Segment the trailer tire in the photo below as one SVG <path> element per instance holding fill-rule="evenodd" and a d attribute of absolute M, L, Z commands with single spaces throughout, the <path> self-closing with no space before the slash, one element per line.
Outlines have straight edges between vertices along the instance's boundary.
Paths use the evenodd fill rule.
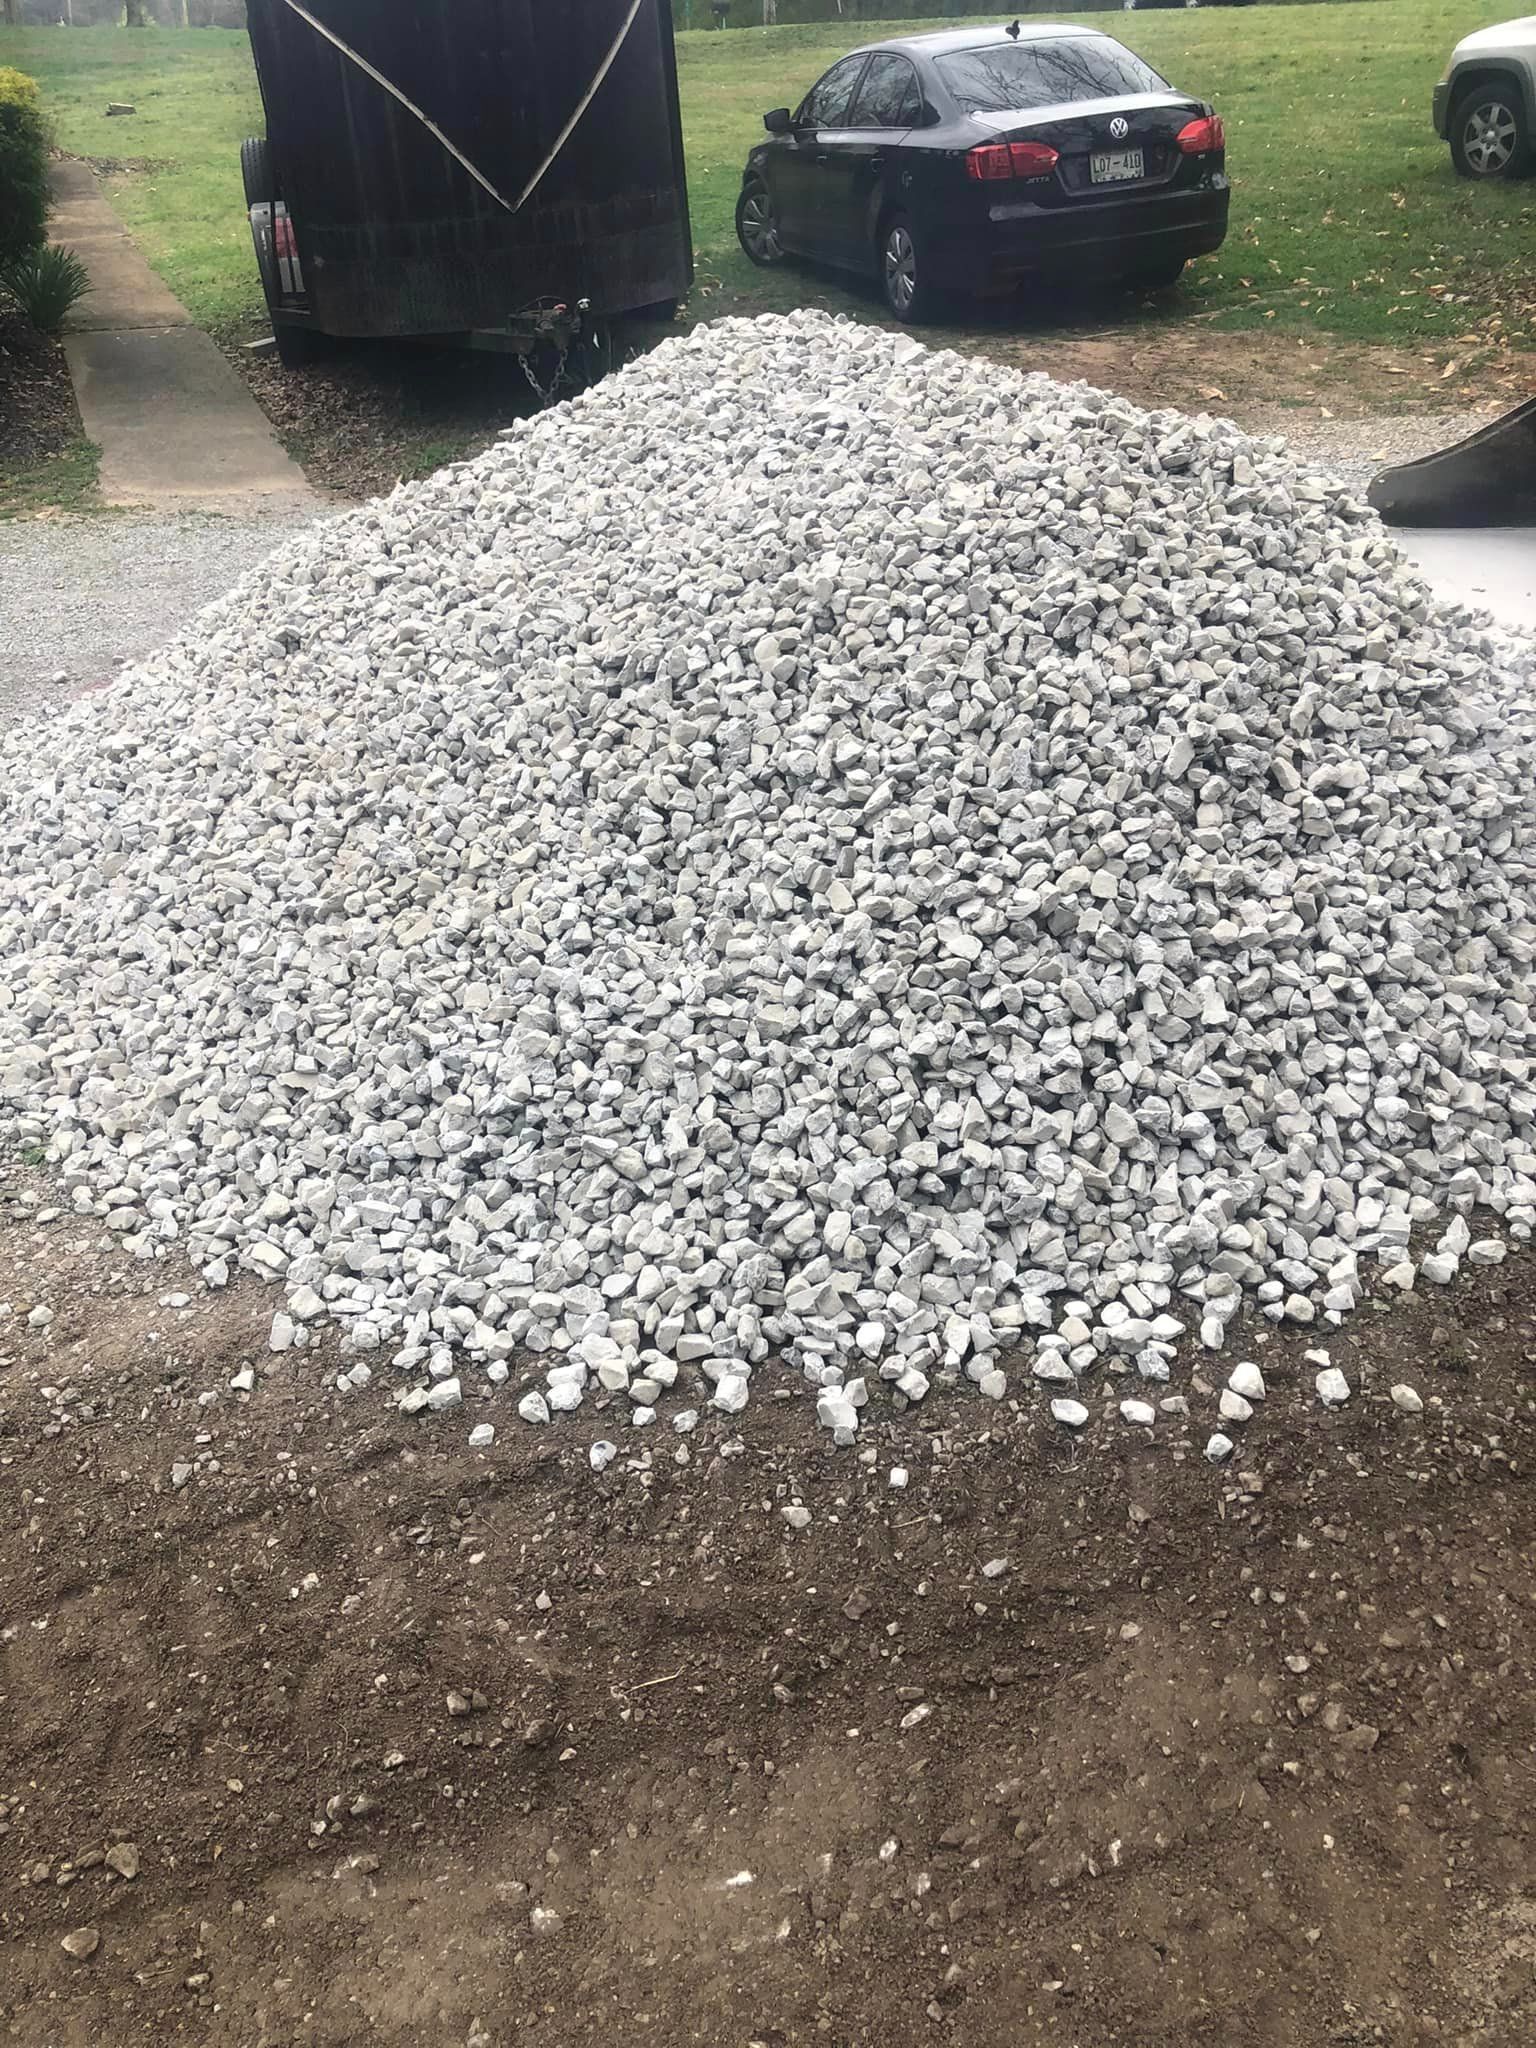
<path fill-rule="evenodd" d="M 276 195 L 268 142 L 263 136 L 245 139 L 241 146 L 241 170 L 248 215 L 258 206 L 275 207 Z M 251 230 L 260 283 L 270 313 L 280 295 L 270 242 L 265 250 L 252 220 Z"/>
<path fill-rule="evenodd" d="M 329 337 L 313 328 L 273 318 L 272 325 L 278 359 L 286 369 L 308 366 L 328 352 Z"/>
<path fill-rule="evenodd" d="M 276 197 L 275 182 L 272 170 L 269 144 L 265 137 L 250 137 L 243 141 L 241 147 L 241 168 L 247 208 L 274 201 Z"/>

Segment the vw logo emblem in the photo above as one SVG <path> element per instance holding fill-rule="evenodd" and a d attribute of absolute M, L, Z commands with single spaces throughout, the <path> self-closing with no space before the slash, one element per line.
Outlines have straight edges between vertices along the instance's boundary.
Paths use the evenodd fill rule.
<path fill-rule="evenodd" d="M 1111 137 L 1116 140 L 1123 140 L 1128 135 L 1128 123 L 1125 118 L 1116 116 L 1110 121 L 1109 128 Z"/>

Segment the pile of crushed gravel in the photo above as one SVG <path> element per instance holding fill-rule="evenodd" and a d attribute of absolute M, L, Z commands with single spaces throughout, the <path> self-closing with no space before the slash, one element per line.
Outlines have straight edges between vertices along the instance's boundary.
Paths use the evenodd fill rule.
<path fill-rule="evenodd" d="M 1217 1347 L 1245 1295 L 1273 1319 L 1337 1320 L 1377 1278 L 1413 1284 L 1412 1229 L 1483 1200 L 1521 1237 L 1535 1221 L 1530 662 L 1433 607 L 1371 515 L 1272 443 L 809 313 L 701 328 L 471 461 L 322 528 L 275 559 L 124 685 L 0 746 L 0 1094 L 73 1191 L 141 1256 L 179 1239 L 215 1285 L 238 1264 L 287 1284 L 273 1345 L 297 1345 L 325 1314 L 408 1405 L 453 1406 L 462 1373 L 544 1353 L 527 1420 L 627 1391 L 634 1422 L 740 1408 L 763 1361 L 781 1356 L 819 1383 L 821 1420 L 846 1442 L 867 1399 L 921 1400 L 935 1372 L 964 1372 L 996 1398 L 1011 1364 L 1040 1377 L 1068 1424 L 1168 1373 L 1185 1332 Z M 1433 1275 L 1471 1243 L 1459 1213 Z"/>

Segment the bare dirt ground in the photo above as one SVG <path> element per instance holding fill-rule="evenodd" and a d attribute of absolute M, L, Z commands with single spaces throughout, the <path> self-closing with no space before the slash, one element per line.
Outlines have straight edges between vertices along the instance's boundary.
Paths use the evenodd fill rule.
<path fill-rule="evenodd" d="M 857 1453 L 831 1449 L 799 1384 L 682 1439 L 589 1406 L 548 1431 L 518 1424 L 509 1388 L 443 1417 L 401 1418 L 378 1391 L 336 1396 L 322 1354 L 267 1352 L 272 1295 L 250 1283 L 210 1296 L 172 1258 L 134 1268 L 18 1168 L 0 1208 L 0 1796 L 0 2029 L 18 2042 L 562 2048 L 589 2042 L 1095 2048 L 1515 2048 L 1536 2036 L 1536 1497 L 1536 1331 L 1530 1268 L 1519 1261 L 1326 1336 L 1357 1397 L 1334 1415 L 1311 1399 L 1310 1334 L 1244 1333 L 1271 1389 L 1228 1468 L 1202 1462 L 1211 1399 L 1145 1437 L 1099 1416 L 1081 1445 L 1051 1426 L 1033 1392 L 997 1408 L 938 1386 L 919 1412 L 872 1422 Z M 585 1450 L 607 1428 L 623 1453 L 597 1477 Z M 1406 1377 L 1428 1404 L 1412 1419 L 1386 1393 Z M 473 1421 L 499 1423 L 490 1451 L 465 1448 Z M 260 1377 L 250 1396 L 227 1387 L 246 1362 Z"/>

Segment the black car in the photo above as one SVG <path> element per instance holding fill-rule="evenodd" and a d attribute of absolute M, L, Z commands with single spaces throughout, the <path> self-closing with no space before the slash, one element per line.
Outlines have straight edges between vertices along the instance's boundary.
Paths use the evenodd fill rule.
<path fill-rule="evenodd" d="M 1229 203 L 1222 123 L 1208 103 L 1176 92 L 1140 58 L 1104 33 L 1082 27 L 1014 24 L 1010 29 L 973 29 L 899 37 L 861 48 L 832 65 L 794 112 L 779 108 L 764 117 L 770 139 L 750 152 L 737 209 L 737 235 L 752 262 L 770 266 L 792 253 L 879 277 L 891 311 L 907 322 L 929 317 L 943 292 L 995 293 L 1035 276 L 1121 280 L 1148 288 L 1171 285 L 1190 258 L 1218 249 L 1226 233 Z"/>

